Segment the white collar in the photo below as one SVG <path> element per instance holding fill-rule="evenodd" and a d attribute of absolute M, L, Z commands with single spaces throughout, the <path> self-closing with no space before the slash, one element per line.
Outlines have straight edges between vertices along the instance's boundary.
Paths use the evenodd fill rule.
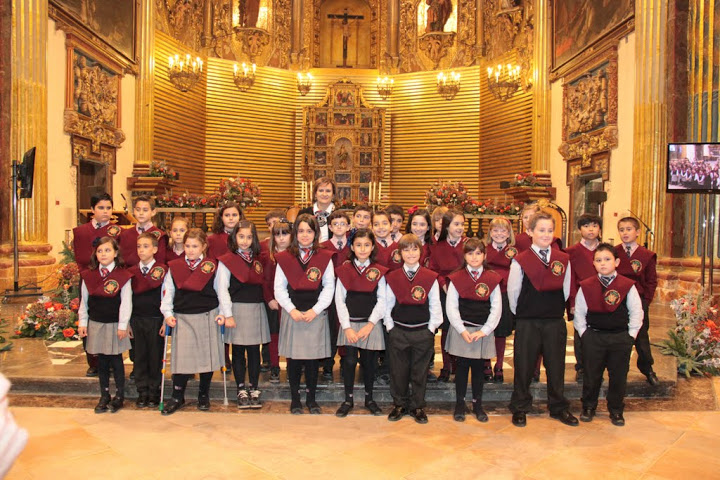
<path fill-rule="evenodd" d="M 482 275 L 483 271 L 483 267 L 481 266 L 476 270 L 478 273 L 478 275 Z M 475 270 L 469 265 L 467 265 L 466 268 L 469 273 L 471 273 Z"/>
<path fill-rule="evenodd" d="M 194 261 L 198 263 L 202 261 L 204 257 L 204 255 L 202 254 Z M 187 255 L 184 256 L 186 263 L 189 262 Z"/>
<path fill-rule="evenodd" d="M 406 264 L 404 262 L 403 266 L 403 270 L 404 268 L 405 272 L 417 272 L 419 269 L 420 265 L 419 263 L 412 268 L 411 268 Z"/>
<path fill-rule="evenodd" d="M 591 251 L 593 251 L 596 249 L 600 242 L 597 240 L 596 240 L 595 244 L 591 247 L 587 242 L 585 239 L 581 239 L 580 243 L 586 248 Z"/>
<path fill-rule="evenodd" d="M 359 262 L 357 258 L 354 261 L 355 265 L 359 267 L 366 267 L 370 265 L 370 260 L 368 259 L 364 262 Z"/>
<path fill-rule="evenodd" d="M 138 233 L 141 233 L 139 228 L 143 228 L 143 232 L 142 233 L 147 232 L 153 227 L 153 226 L 152 222 L 147 222 L 146 224 L 142 225 L 138 223 L 135 228 Z"/>
<path fill-rule="evenodd" d="M 98 266 L 98 270 L 104 268 L 108 270 L 108 272 L 112 272 L 115 268 L 116 264 L 115 261 L 112 261 L 111 263 L 106 266 L 100 265 Z"/>
<path fill-rule="evenodd" d="M 548 263 L 549 261 L 551 256 L 552 248 L 551 246 L 548 247 L 543 249 L 533 243 L 531 247 L 535 252 L 538 256 L 539 258 L 543 258 L 539 255 L 541 250 L 547 250 L 548 252 L 547 257 Z"/>
<path fill-rule="evenodd" d="M 316 201 L 313 205 L 313 214 L 317 214 L 319 212 L 323 211 L 328 213 L 328 214 L 333 212 L 335 207 L 333 202 L 331 202 L 326 209 L 322 210 L 319 208 L 317 203 Z"/>
<path fill-rule="evenodd" d="M 152 267 L 156 262 L 157 261 L 153 258 L 148 264 L 144 264 L 141 262 L 139 262 L 139 267 L 142 269 L 144 267 L 148 268 L 148 270 L 152 268 Z"/>

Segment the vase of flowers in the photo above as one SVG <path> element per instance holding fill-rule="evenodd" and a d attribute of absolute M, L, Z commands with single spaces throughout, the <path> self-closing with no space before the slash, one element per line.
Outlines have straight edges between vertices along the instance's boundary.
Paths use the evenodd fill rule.
<path fill-rule="evenodd" d="M 224 202 L 232 201 L 237 203 L 243 210 L 261 206 L 261 190 L 249 178 L 238 177 L 222 179 L 219 184 L 218 191 L 221 201 Z"/>
<path fill-rule="evenodd" d="M 431 210 L 438 206 L 457 207 L 468 213 L 473 208 L 475 201 L 462 182 L 449 182 L 439 179 L 431 185 L 429 189 L 425 192 L 425 202 L 429 210 Z"/>
<path fill-rule="evenodd" d="M 543 198 L 553 200 L 556 198 L 556 189 L 551 186 L 551 179 L 549 174 L 545 173 L 519 173 L 514 175 L 513 179 L 510 183 L 510 187 L 504 191 L 508 194 L 512 195 L 516 203 L 529 203 L 537 201 Z"/>

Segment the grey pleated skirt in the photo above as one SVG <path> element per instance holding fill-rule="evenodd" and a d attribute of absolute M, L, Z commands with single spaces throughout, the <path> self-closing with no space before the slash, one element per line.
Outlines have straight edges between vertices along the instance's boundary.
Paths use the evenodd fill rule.
<path fill-rule="evenodd" d="M 86 346 L 87 353 L 94 354 L 114 355 L 121 354 L 131 348 L 129 336 L 126 336 L 123 340 L 119 340 L 117 336 L 119 322 L 109 323 L 103 323 L 89 320 L 88 325 L 88 332 Z"/>
<path fill-rule="evenodd" d="M 489 359 L 495 357 L 496 353 L 494 337 L 492 333 L 487 336 L 482 338 L 476 342 L 467 343 L 452 325 L 449 330 L 446 342 L 445 349 L 450 354 L 455 356 L 473 359 Z M 465 327 L 469 333 L 474 333 L 480 330 L 482 327 Z"/>
<path fill-rule="evenodd" d="M 267 315 L 264 303 L 232 303 L 232 312 L 236 327 L 232 328 L 225 328 L 225 343 L 237 345 L 259 345 L 271 342 Z"/>
<path fill-rule="evenodd" d="M 328 315 L 325 310 L 310 323 L 294 321 L 287 311 L 283 309 L 281 315 L 279 338 L 279 355 L 296 360 L 307 360 L 328 358 L 331 353 L 330 331 L 328 323 Z"/>
<path fill-rule="evenodd" d="M 221 330 L 215 319 L 219 311 L 215 309 L 209 312 L 197 314 L 176 314 L 177 324 L 172 333 L 171 364 L 171 373 L 187 374 L 202 373 L 220 370 L 224 363 L 224 350 L 221 340 Z"/>
<path fill-rule="evenodd" d="M 380 351 L 385 350 L 385 346 L 382 322 L 381 321 L 376 324 L 368 337 L 364 340 L 360 340 L 356 343 L 349 343 L 346 338 L 343 327 L 339 327 L 337 342 L 337 346 L 350 346 L 362 349 Z M 351 321 L 350 325 L 353 330 L 357 332 L 369 323 L 367 322 L 355 322 Z"/>

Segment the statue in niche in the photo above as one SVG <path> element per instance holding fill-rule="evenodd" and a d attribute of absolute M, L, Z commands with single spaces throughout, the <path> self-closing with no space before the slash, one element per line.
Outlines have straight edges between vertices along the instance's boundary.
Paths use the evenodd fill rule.
<path fill-rule="evenodd" d="M 240 26 L 244 28 L 256 28 L 259 12 L 260 0 L 240 0 L 238 8 L 239 8 L 239 14 Z"/>
<path fill-rule="evenodd" d="M 348 169 L 349 155 L 345 148 L 345 144 L 341 144 L 340 147 L 339 151 L 337 155 L 337 159 L 338 165 L 340 169 Z"/>
<path fill-rule="evenodd" d="M 425 33 L 439 32 L 443 32 L 446 23 L 452 13 L 453 7 L 451 0 L 425 0 L 428 6 L 427 13 L 427 20 Z"/>

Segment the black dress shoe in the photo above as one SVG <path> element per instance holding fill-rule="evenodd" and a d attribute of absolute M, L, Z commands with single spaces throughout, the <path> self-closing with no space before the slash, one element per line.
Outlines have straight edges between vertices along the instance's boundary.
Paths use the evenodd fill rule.
<path fill-rule="evenodd" d="M 564 424 L 570 426 L 578 426 L 579 424 L 578 419 L 574 416 L 566 409 L 559 413 L 555 414 L 551 413 L 550 416 L 551 418 L 556 419 L 560 421 Z"/>
<path fill-rule="evenodd" d="M 174 398 L 170 398 L 166 403 L 165 401 L 163 408 L 161 412 L 162 415 L 170 415 L 174 413 L 184 405 L 185 401 L 184 400 L 179 400 Z"/>
<path fill-rule="evenodd" d="M 457 403 L 455 407 L 453 415 L 453 419 L 458 422 L 462 422 L 465 421 L 466 406 L 465 406 L 464 402 L 462 403 Z"/>
<path fill-rule="evenodd" d="M 623 426 L 625 425 L 625 421 L 622 413 L 610 413 L 610 419 L 612 424 L 616 426 Z"/>
<path fill-rule="evenodd" d="M 327 369 L 323 371 L 322 378 L 325 381 L 329 382 L 333 382 L 333 374 L 332 370 L 327 370 Z"/>
<path fill-rule="evenodd" d="M 149 398 L 147 393 L 141 392 L 143 393 L 140 393 L 135 403 L 136 407 L 139 408 L 145 408 L 149 406 Z"/>
<path fill-rule="evenodd" d="M 115 396 L 110 403 L 110 411 L 111 413 L 115 413 L 124 407 L 124 399 L 123 397 Z"/>
<path fill-rule="evenodd" d="M 199 395 L 198 400 L 197 408 L 202 411 L 206 411 L 210 410 L 210 402 L 209 395 Z"/>
<path fill-rule="evenodd" d="M 391 421 L 396 421 L 400 420 L 403 416 L 407 415 L 408 413 L 407 409 L 405 407 L 395 406 L 388 416 L 388 420 Z"/>
<path fill-rule="evenodd" d="M 584 373 L 584 369 L 579 369 L 577 370 L 576 371 L 576 376 L 575 380 L 578 384 L 579 383 L 583 381 Z"/>
<path fill-rule="evenodd" d="M 109 410 L 108 405 L 110 404 L 111 400 L 110 396 L 101 396 L 101 397 L 97 405 L 95 406 L 94 411 L 97 414 L 104 413 L 108 411 Z"/>
<path fill-rule="evenodd" d="M 86 377 L 94 377 L 98 376 L 98 368 L 96 367 L 89 367 L 86 372 Z"/>
<path fill-rule="evenodd" d="M 504 381 L 504 376 L 503 371 L 501 368 L 500 370 L 496 370 L 494 371 L 493 382 L 496 383 L 502 384 Z"/>
<path fill-rule="evenodd" d="M 299 415 L 303 413 L 302 405 L 299 400 L 297 401 L 293 400 L 290 406 L 290 410 L 291 414 L 295 415 Z"/>
<path fill-rule="evenodd" d="M 525 427 L 527 422 L 526 421 L 526 414 L 523 412 L 517 412 L 512 414 L 512 424 L 518 427 Z"/>
<path fill-rule="evenodd" d="M 594 417 L 596 413 L 596 410 L 592 408 L 583 408 L 582 412 L 579 418 L 580 421 L 587 422 L 591 422 Z"/>
<path fill-rule="evenodd" d="M 438 377 L 432 371 L 428 371 L 427 376 L 427 382 L 430 383 L 435 383 L 438 381 Z"/>
<path fill-rule="evenodd" d="M 438 382 L 446 383 L 449 382 L 450 378 L 450 371 L 448 370 L 442 369 L 440 374 L 437 379 Z"/>
<path fill-rule="evenodd" d="M 489 419 L 487 414 L 484 410 L 482 406 L 482 405 L 476 403 L 473 407 L 473 413 L 478 421 L 483 422 L 483 423 L 488 422 Z"/>
<path fill-rule="evenodd" d="M 158 394 L 148 395 L 147 406 L 147 407 L 152 408 L 156 408 L 159 406 L 160 400 L 160 395 Z"/>
<path fill-rule="evenodd" d="M 427 424 L 428 422 L 428 418 L 423 408 L 418 408 L 411 411 L 410 415 L 415 419 L 416 423 L 423 424 Z"/>
<path fill-rule="evenodd" d="M 658 378 L 655 372 L 651 371 L 646 374 L 646 375 L 648 383 L 652 386 L 658 386 L 660 383 Z"/>
<path fill-rule="evenodd" d="M 308 401 L 306 404 L 310 414 L 316 415 L 320 415 L 322 412 L 320 407 L 317 403 L 316 401 Z"/>
<path fill-rule="evenodd" d="M 270 371 L 270 367 L 271 368 L 269 363 L 265 362 L 266 363 L 262 363 L 260 367 L 260 372 L 264 373 Z"/>
<path fill-rule="evenodd" d="M 371 400 L 365 402 L 365 408 L 369 410 L 372 415 L 377 416 L 382 415 L 382 411 L 375 401 Z"/>
<path fill-rule="evenodd" d="M 347 416 L 349 412 L 353 409 L 353 404 L 350 403 L 346 401 L 347 402 L 343 402 L 336 412 L 336 416 L 340 418 L 343 418 Z"/>

